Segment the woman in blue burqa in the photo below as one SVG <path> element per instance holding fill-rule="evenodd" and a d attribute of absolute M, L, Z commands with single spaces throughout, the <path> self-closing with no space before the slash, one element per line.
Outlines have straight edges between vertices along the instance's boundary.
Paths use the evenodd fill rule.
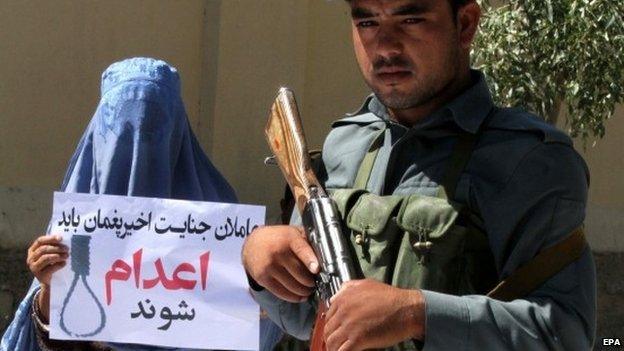
<path fill-rule="evenodd" d="M 123 195 L 232 203 L 237 201 L 234 191 L 203 152 L 190 127 L 180 95 L 180 81 L 176 69 L 161 61 L 148 58 L 133 58 L 112 64 L 102 75 L 101 90 L 102 97 L 95 113 L 71 158 L 61 189 L 66 192 Z M 49 312 L 49 278 L 53 271 L 60 269 L 65 263 L 67 254 L 55 235 L 47 235 L 36 240 L 29 250 L 29 267 L 36 277 L 26 296 L 19 306 L 12 322 L 3 336 L 0 349 L 4 351 L 57 350 L 158 350 L 162 348 L 144 345 L 116 344 L 49 340 L 47 326 Z M 261 321 L 260 350 L 270 350 L 281 336 L 281 331 L 264 317 Z M 36 257 L 37 245 L 52 247 L 60 250 L 46 261 Z"/>

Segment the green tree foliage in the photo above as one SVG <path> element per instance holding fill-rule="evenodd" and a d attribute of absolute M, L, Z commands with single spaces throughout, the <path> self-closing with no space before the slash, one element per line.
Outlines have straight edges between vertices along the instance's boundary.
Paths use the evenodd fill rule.
<path fill-rule="evenodd" d="M 604 122 L 614 114 L 615 106 L 624 101 L 624 0 L 507 0 L 500 6 L 491 6 L 488 0 L 483 0 L 484 12 L 480 33 L 476 40 L 473 56 L 476 66 L 485 72 L 496 99 L 502 105 L 521 106 L 542 116 L 549 122 L 555 124 L 562 108 L 567 108 L 566 123 L 572 136 L 580 136 L 585 142 L 589 136 L 603 137 L 605 133 Z"/>

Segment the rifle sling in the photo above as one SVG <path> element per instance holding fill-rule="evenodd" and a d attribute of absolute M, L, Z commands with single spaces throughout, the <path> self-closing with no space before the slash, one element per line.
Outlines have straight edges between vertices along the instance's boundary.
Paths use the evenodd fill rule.
<path fill-rule="evenodd" d="M 578 260 L 584 251 L 587 245 L 584 234 L 583 228 L 579 227 L 570 234 L 564 239 L 556 244 L 543 250 L 527 263 L 512 273 L 487 294 L 488 297 L 503 301 L 509 301 L 526 296 L 530 293 L 535 290 L 550 278 L 562 270 L 574 261 Z"/>

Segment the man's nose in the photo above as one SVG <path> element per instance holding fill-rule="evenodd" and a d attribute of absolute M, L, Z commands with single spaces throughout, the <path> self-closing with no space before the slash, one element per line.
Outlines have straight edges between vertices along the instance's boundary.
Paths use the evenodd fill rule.
<path fill-rule="evenodd" d="M 378 33 L 378 41 L 377 54 L 384 57 L 389 58 L 396 56 L 402 53 L 403 48 L 402 44 L 400 40 L 399 33 L 391 26 L 380 26 Z"/>

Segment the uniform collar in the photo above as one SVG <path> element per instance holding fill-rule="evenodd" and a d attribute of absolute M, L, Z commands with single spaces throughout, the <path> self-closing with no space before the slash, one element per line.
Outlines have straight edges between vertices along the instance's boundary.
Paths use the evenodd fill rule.
<path fill-rule="evenodd" d="M 454 99 L 441 108 L 425 118 L 411 128 L 414 129 L 422 130 L 437 128 L 451 121 L 463 130 L 472 134 L 476 133 L 494 105 L 491 95 L 484 76 L 482 72 L 475 70 L 471 70 L 471 74 L 473 83 L 470 87 Z M 379 118 L 391 123 L 395 123 L 391 119 L 387 109 L 376 96 L 373 95 L 368 97 L 365 104 L 368 110 Z"/>
<path fill-rule="evenodd" d="M 478 130 L 494 106 L 491 94 L 483 73 L 472 69 L 471 74 L 474 84 L 444 107 L 451 111 L 456 124 L 469 133 L 475 134 Z"/>

